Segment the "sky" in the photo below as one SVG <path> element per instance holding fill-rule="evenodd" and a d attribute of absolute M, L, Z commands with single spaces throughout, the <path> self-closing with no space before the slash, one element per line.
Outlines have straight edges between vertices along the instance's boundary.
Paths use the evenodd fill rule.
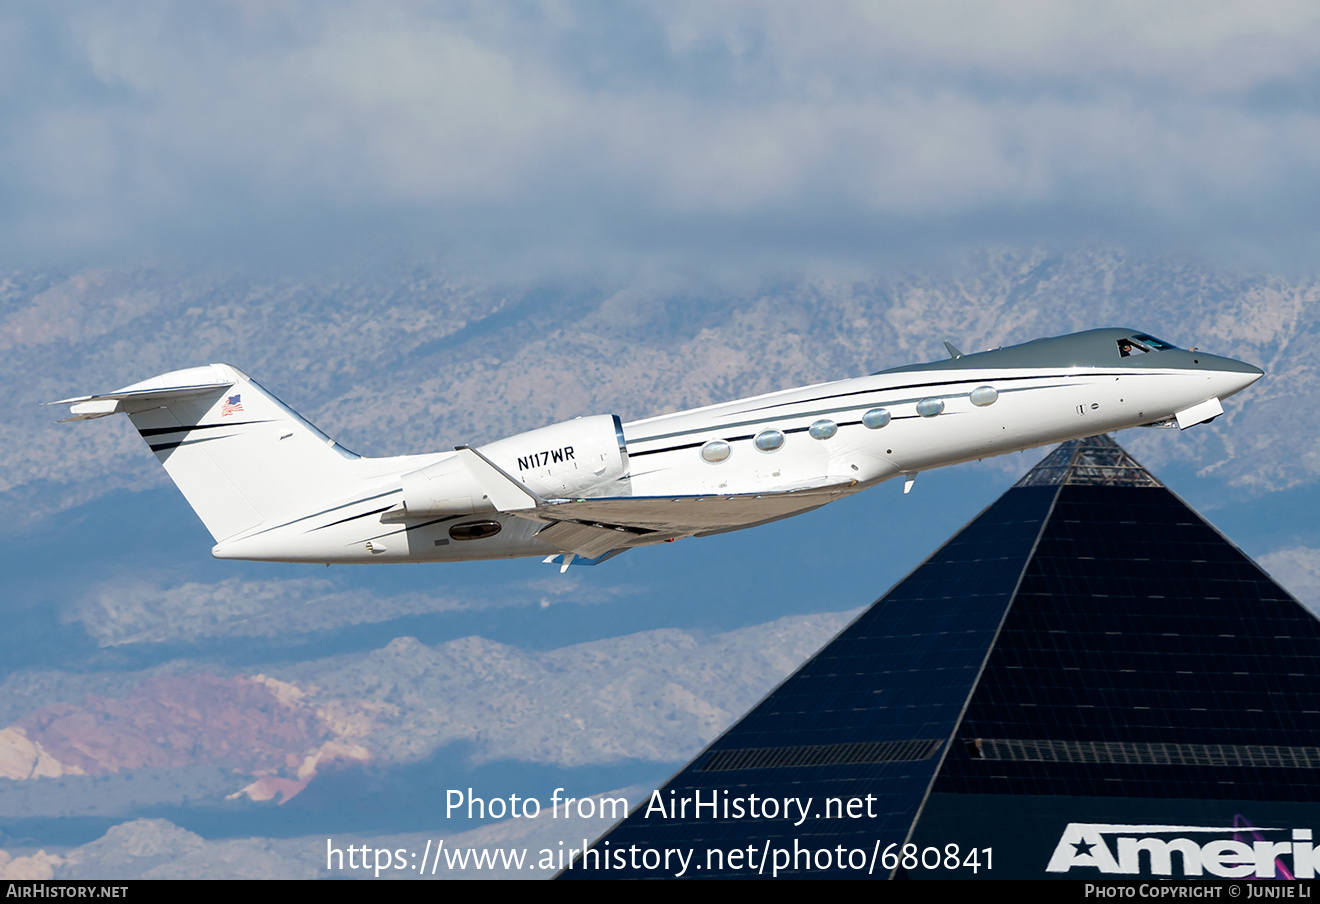
<path fill-rule="evenodd" d="M 154 259 L 287 266 L 425 253 L 522 276 L 626 274 L 629 278 L 763 278 L 767 270 L 846 269 L 935 257 L 976 244 L 1101 241 L 1188 251 L 1308 270 L 1317 241 L 1315 146 L 1320 137 L 1320 17 L 1308 3 L 924 3 L 556 3 L 276 3 L 8 4 L 0 20 L 0 232 L 7 255 L 29 262 L 122 263 Z"/>
<path fill-rule="evenodd" d="M 433 812 L 451 779 L 490 789 L 641 790 L 664 778 L 1021 475 L 1044 450 L 924 474 L 908 497 L 892 483 L 804 516 L 747 532 L 641 550 L 561 577 L 538 561 L 334 569 L 211 560 L 211 540 L 123 418 L 60 426 L 41 401 L 106 390 L 209 360 L 235 363 L 348 447 L 372 455 L 430 451 L 608 411 L 630 419 L 944 356 L 943 338 L 969 351 L 1092 327 L 1126 325 L 1261 365 L 1268 373 L 1211 425 L 1187 431 L 1126 430 L 1117 440 L 1309 604 L 1320 605 L 1320 273 L 1320 11 L 1305 3 L 371 3 L 18 3 L 0 8 L 0 380 L 11 402 L 0 422 L 0 776 L 0 876 L 26 869 L 48 875 L 220 875 L 245 856 L 254 877 L 314 875 L 318 831 L 415 840 L 440 831 Z M 78 753 L 78 725 L 106 725 L 99 759 Z M 161 723 L 168 743 L 133 727 Z"/>

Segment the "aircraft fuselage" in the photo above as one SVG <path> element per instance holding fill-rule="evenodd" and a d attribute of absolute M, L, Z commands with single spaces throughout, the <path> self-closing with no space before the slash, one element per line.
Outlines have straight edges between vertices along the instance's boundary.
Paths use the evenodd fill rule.
<path fill-rule="evenodd" d="M 626 423 L 611 415 L 576 419 L 469 450 L 369 460 L 346 453 L 234 368 L 219 365 L 166 375 L 107 396 L 73 400 L 75 417 L 100 417 L 112 397 L 132 418 L 218 539 L 216 557 L 307 562 L 447 561 L 532 556 L 598 561 L 626 548 L 738 529 L 804 512 L 900 475 L 910 481 L 923 470 L 1141 425 L 1166 422 L 1185 428 L 1221 414 L 1220 401 L 1252 384 L 1263 372 L 1240 361 L 1174 347 L 1144 333 L 1106 328 L 748 398 Z M 273 469 L 292 468 L 301 430 L 314 431 L 313 442 L 336 449 L 334 462 L 321 453 L 263 497 L 260 474 L 248 474 L 245 458 L 288 458 Z M 207 489 L 186 486 L 201 470 L 223 472 L 246 504 L 227 508 Z M 171 385 L 218 387 L 213 399 L 194 387 L 188 399 L 170 397 Z M 219 413 L 235 396 L 248 406 L 242 419 Z M 170 461 L 184 451 L 192 460 Z"/>

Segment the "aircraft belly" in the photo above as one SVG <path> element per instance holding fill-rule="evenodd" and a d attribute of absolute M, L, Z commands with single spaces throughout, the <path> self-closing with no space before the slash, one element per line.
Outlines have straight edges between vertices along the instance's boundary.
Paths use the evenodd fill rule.
<path fill-rule="evenodd" d="M 381 523 L 377 514 L 353 522 L 322 527 L 298 525 L 216 545 L 211 553 L 217 558 L 265 561 L 360 563 L 418 561 L 456 561 L 472 559 L 496 559 L 529 556 L 543 556 L 559 550 L 535 538 L 542 524 L 510 515 L 473 515 L 407 523 Z M 452 527 L 478 521 L 492 521 L 501 525 L 495 535 L 469 540 L 455 540 L 450 533 Z"/>

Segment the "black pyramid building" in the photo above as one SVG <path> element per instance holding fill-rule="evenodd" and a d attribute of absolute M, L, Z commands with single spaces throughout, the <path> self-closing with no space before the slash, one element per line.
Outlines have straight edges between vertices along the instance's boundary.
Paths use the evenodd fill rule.
<path fill-rule="evenodd" d="M 1063 444 L 875 604 L 575 862 L 562 878 L 737 877 L 939 878 L 1314 877 L 1320 871 L 1320 737 L 1320 622 L 1230 542 L 1105 436 Z"/>

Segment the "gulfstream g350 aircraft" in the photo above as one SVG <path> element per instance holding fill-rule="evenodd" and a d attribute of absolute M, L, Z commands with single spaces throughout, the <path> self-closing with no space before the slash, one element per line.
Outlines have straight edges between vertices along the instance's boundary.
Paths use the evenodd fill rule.
<path fill-rule="evenodd" d="M 479 446 L 401 457 L 365 458 L 344 449 L 235 367 L 217 364 L 166 373 L 110 393 L 64 400 L 76 421 L 125 412 L 217 541 L 211 553 L 218 558 L 321 563 L 439 561 L 541 556 L 566 568 L 575 560 L 592 565 L 628 548 L 749 527 L 810 510 L 902 474 L 910 485 L 921 470 L 1139 425 L 1193 426 L 1222 414 L 1221 400 L 1251 385 L 1263 372 L 1250 364 L 1174 346 L 1145 333 L 1122 329 L 1101 329 L 965 355 L 947 343 L 950 359 L 883 370 L 874 375 L 788 390 L 623 424 L 615 414 L 582 417 Z"/>

